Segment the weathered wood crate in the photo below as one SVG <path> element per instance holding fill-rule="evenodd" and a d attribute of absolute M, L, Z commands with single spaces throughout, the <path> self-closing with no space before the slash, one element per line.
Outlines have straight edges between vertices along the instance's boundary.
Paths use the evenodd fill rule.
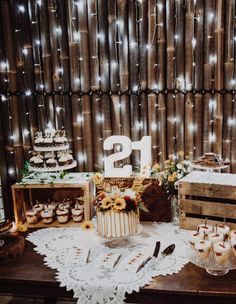
<path fill-rule="evenodd" d="M 13 199 L 14 215 L 16 224 L 20 223 L 24 224 L 28 228 L 58 227 L 65 226 L 78 226 L 78 224 L 72 220 L 64 224 L 62 224 L 55 220 L 50 224 L 45 224 L 41 221 L 35 224 L 27 224 L 25 214 L 27 210 L 31 209 L 31 202 L 36 200 L 41 201 L 47 202 L 48 199 L 60 201 L 67 198 L 74 200 L 78 197 L 83 196 L 85 197 L 84 204 L 84 220 L 90 220 L 93 215 L 93 209 L 90 202 L 90 197 L 94 190 L 94 187 L 90 180 L 86 180 L 80 181 L 78 176 L 78 180 L 76 182 L 70 183 L 70 181 L 50 183 L 38 184 L 40 183 L 28 184 L 16 184 L 12 185 L 12 195 Z M 74 174 L 76 179 L 76 174 Z"/>
<path fill-rule="evenodd" d="M 180 228 L 189 229 L 196 229 L 197 225 L 204 222 L 205 218 L 208 218 L 208 223 L 214 225 L 225 220 L 231 228 L 236 229 L 236 174 L 231 174 L 193 171 L 179 182 L 179 196 L 180 218 Z"/>

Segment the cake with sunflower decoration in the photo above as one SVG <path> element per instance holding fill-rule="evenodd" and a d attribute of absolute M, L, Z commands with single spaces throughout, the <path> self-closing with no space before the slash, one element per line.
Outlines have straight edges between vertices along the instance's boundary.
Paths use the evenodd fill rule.
<path fill-rule="evenodd" d="M 96 210 L 97 218 L 97 231 L 101 236 L 109 238 L 115 238 L 124 237 L 136 234 L 138 229 L 139 219 L 139 209 L 143 209 L 144 211 L 148 211 L 142 203 L 140 196 L 135 194 L 135 192 L 131 189 L 127 189 L 124 191 L 116 191 L 111 193 L 105 192 L 101 192 L 97 197 L 94 202 Z"/>

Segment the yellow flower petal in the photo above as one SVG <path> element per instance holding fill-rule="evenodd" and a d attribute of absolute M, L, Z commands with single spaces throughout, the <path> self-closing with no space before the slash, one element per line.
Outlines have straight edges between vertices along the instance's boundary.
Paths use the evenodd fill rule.
<path fill-rule="evenodd" d="M 104 209 L 107 209 L 111 207 L 112 205 L 112 199 L 109 197 L 105 197 L 102 201 L 102 205 L 100 206 Z"/>
<path fill-rule="evenodd" d="M 114 209 L 117 210 L 121 210 L 125 209 L 126 205 L 125 200 L 122 198 L 117 198 L 114 202 Z"/>
<path fill-rule="evenodd" d="M 93 223 L 90 221 L 84 221 L 82 225 L 82 228 L 85 230 L 92 230 L 94 227 Z"/>

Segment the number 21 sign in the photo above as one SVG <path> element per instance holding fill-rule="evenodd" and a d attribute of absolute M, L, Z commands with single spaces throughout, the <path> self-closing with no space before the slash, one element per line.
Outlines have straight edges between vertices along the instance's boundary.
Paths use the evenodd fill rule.
<path fill-rule="evenodd" d="M 140 141 L 136 141 L 132 142 L 129 137 L 125 136 L 118 135 L 114 135 L 109 137 L 105 139 L 103 146 L 104 150 L 111 150 L 116 143 L 122 145 L 122 151 L 112 154 L 108 156 L 104 159 L 104 175 L 107 177 L 129 177 L 132 173 L 132 165 L 125 165 L 121 168 L 116 168 L 114 163 L 129 157 L 133 150 L 140 150 L 140 172 L 145 172 L 146 177 L 151 174 L 147 170 L 150 166 L 152 160 L 151 149 L 151 136 L 144 136 Z"/>

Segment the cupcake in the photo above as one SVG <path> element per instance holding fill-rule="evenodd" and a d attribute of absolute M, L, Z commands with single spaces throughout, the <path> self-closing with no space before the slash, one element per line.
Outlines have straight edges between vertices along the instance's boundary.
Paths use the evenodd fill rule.
<path fill-rule="evenodd" d="M 215 256 L 216 262 L 219 264 L 224 265 L 228 264 L 231 252 L 231 247 L 229 242 L 225 242 L 219 241 L 221 242 L 218 242 L 213 245 L 213 249 Z"/>
<path fill-rule="evenodd" d="M 55 136 L 56 132 L 56 130 L 52 128 L 53 129 L 48 129 L 50 128 L 46 129 L 45 129 L 44 133 L 46 137 L 50 137 L 53 138 Z"/>
<path fill-rule="evenodd" d="M 72 210 L 72 216 L 74 221 L 77 222 L 81 222 L 83 218 L 84 210 L 84 209 L 81 205 L 77 204 L 75 204 L 75 206 Z"/>
<path fill-rule="evenodd" d="M 38 203 L 38 202 L 33 206 L 33 210 L 35 210 L 40 213 L 44 208 L 44 204 L 42 203 Z"/>
<path fill-rule="evenodd" d="M 199 240 L 195 242 L 195 248 L 199 257 L 203 259 L 209 258 L 208 257 L 210 252 L 211 246 L 211 242 L 207 240 Z"/>
<path fill-rule="evenodd" d="M 51 158 L 46 161 L 46 166 L 50 168 L 55 168 L 57 165 L 57 161 L 53 158 Z"/>
<path fill-rule="evenodd" d="M 71 154 L 67 154 L 66 156 L 67 158 L 68 164 L 72 164 L 74 160 L 72 155 Z"/>
<path fill-rule="evenodd" d="M 232 238 L 231 241 L 232 250 L 235 256 L 236 256 L 236 238 Z"/>
<path fill-rule="evenodd" d="M 213 232 L 208 235 L 208 240 L 213 244 L 221 241 L 222 242 L 224 238 L 224 235 L 221 233 L 217 232 Z"/>
<path fill-rule="evenodd" d="M 38 211 L 33 209 L 34 210 L 30 210 L 26 211 L 26 219 L 29 224 L 34 224 L 38 222 Z"/>
<path fill-rule="evenodd" d="M 222 233 L 224 235 L 228 235 L 230 231 L 230 227 L 226 225 L 223 223 L 219 225 L 218 226 L 218 232 Z"/>
<path fill-rule="evenodd" d="M 53 222 L 53 211 L 51 210 L 43 210 L 42 212 L 41 210 L 41 215 L 43 223 L 48 224 Z"/>
<path fill-rule="evenodd" d="M 206 223 L 204 224 L 202 224 L 198 225 L 199 233 L 204 233 L 204 231 L 206 235 L 207 235 L 213 231 L 213 227 L 211 225 L 207 225 Z"/>
<path fill-rule="evenodd" d="M 51 147 L 53 144 L 53 138 L 49 137 L 46 137 L 44 140 L 44 145 L 47 147 Z"/>
<path fill-rule="evenodd" d="M 197 231 L 197 232 L 192 233 L 190 237 L 190 241 L 189 241 L 192 248 L 194 249 L 195 247 L 195 242 L 198 241 L 203 240 L 204 236 L 205 235 L 201 234 Z"/>
<path fill-rule="evenodd" d="M 51 202 L 49 202 L 46 206 L 46 210 L 50 210 L 54 212 L 55 211 L 57 207 L 57 203 L 53 201 Z"/>
<path fill-rule="evenodd" d="M 70 203 L 65 201 L 64 201 L 63 202 L 59 204 L 58 208 L 61 209 L 63 209 L 66 210 L 64 209 L 69 210 L 70 208 Z"/>
<path fill-rule="evenodd" d="M 231 230 L 230 233 L 230 238 L 232 239 L 236 238 L 236 230 Z"/>
<path fill-rule="evenodd" d="M 34 156 L 32 157 L 31 157 L 29 161 L 31 165 L 35 165 L 35 163 L 34 163 L 36 159 L 36 162 L 38 158 Z"/>
<path fill-rule="evenodd" d="M 60 166 L 66 166 L 68 164 L 67 157 L 65 156 L 63 156 L 59 158 L 58 162 Z"/>
<path fill-rule="evenodd" d="M 45 161 L 46 161 L 51 158 L 54 158 L 55 156 L 54 152 L 50 151 L 49 152 L 45 152 L 44 157 Z"/>
<path fill-rule="evenodd" d="M 41 158 L 37 157 L 36 158 L 34 161 L 34 166 L 38 168 L 43 168 L 44 166 L 44 162 Z"/>
<path fill-rule="evenodd" d="M 54 137 L 54 143 L 58 145 L 64 145 L 65 143 L 64 138 L 62 137 Z"/>
<path fill-rule="evenodd" d="M 56 211 L 57 219 L 59 223 L 64 223 L 68 222 L 69 216 L 69 211 L 66 209 L 57 209 Z"/>
<path fill-rule="evenodd" d="M 41 137 L 36 138 L 34 142 L 35 146 L 38 147 L 43 147 L 44 145 L 44 138 L 40 136 Z"/>

